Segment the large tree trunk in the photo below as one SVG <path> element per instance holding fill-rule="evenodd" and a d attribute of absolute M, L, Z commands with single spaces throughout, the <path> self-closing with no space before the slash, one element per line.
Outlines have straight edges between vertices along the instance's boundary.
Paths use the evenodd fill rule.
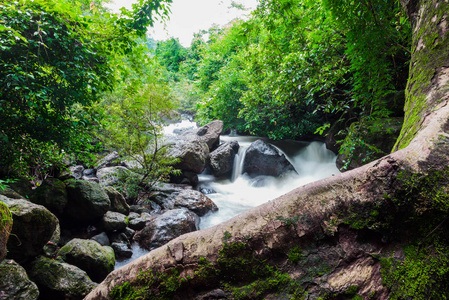
<path fill-rule="evenodd" d="M 242 252 L 249 251 L 256 262 L 275 265 L 301 284 L 301 288 L 308 292 L 309 297 L 327 292 L 336 294 L 345 292 L 350 286 L 357 285 L 359 294 L 367 298 L 387 299 L 390 291 L 381 284 L 379 257 L 395 251 L 399 253 L 404 240 L 394 234 L 406 235 L 411 233 L 402 225 L 407 211 L 397 207 L 391 199 L 404 189 L 404 182 L 396 176 L 404 171 L 425 174 L 443 169 L 448 165 L 449 151 L 449 105 L 449 66 L 448 1 L 425 0 L 413 1 L 404 1 L 413 23 L 413 51 L 407 90 L 406 116 L 403 128 L 394 153 L 354 170 L 298 188 L 285 195 L 242 214 L 216 227 L 184 235 L 153 251 L 141 258 L 111 273 L 86 299 L 108 299 L 113 288 L 129 282 L 133 285 L 146 284 L 136 277 L 143 270 L 152 269 L 153 274 L 160 273 L 170 274 L 169 270 L 177 269 L 183 278 L 192 277 L 179 290 L 172 293 L 170 297 L 182 299 L 204 299 L 199 296 L 220 295 L 220 278 L 199 279 L 199 261 L 202 256 L 214 266 L 220 276 L 226 277 L 226 255 L 236 255 L 235 260 L 241 254 L 228 252 L 230 245 L 244 245 Z M 292 264 L 291 249 L 301 249 L 301 262 Z M 236 268 L 227 269 L 237 278 L 248 281 Z M 247 268 L 255 268 L 254 264 L 247 262 Z M 416 224 L 410 223 L 410 230 L 414 230 Z"/>

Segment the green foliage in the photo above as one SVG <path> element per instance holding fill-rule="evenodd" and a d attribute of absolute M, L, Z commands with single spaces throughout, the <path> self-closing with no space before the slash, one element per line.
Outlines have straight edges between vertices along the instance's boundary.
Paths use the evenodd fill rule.
<path fill-rule="evenodd" d="M 420 248 L 411 245 L 404 248 L 404 252 L 405 256 L 404 260 L 399 260 L 392 257 L 381 259 L 381 271 L 383 283 L 391 290 L 391 299 L 446 299 L 449 292 L 449 284 L 447 280 L 449 273 L 449 247 L 437 244 L 424 248 Z"/>
<path fill-rule="evenodd" d="M 0 93 L 0 114 L 3 124 L 0 134 L 0 149 L 3 154 L 0 160 L 0 165 L 8 172 L 14 172 L 18 175 L 41 175 L 47 173 L 50 167 L 62 162 L 68 153 L 86 157 L 94 148 L 95 139 L 88 133 L 96 122 L 89 107 L 99 100 L 101 92 L 112 88 L 119 65 L 113 63 L 117 54 L 132 53 L 135 39 L 154 21 L 154 13 L 163 16 L 167 13 L 167 6 L 161 1 L 140 1 L 139 5 L 134 5 L 133 11 L 122 10 L 124 17 L 120 18 L 105 11 L 98 2 L 89 5 L 86 1 L 33 1 L 24 0 L 20 1 L 8 1 L 0 3 L 0 83 L 3 87 Z"/>
<path fill-rule="evenodd" d="M 124 189 L 134 196 L 138 193 L 140 186 L 143 190 L 151 191 L 153 186 L 159 181 L 166 181 L 170 173 L 177 172 L 172 166 L 177 162 L 168 155 L 168 146 L 163 144 L 161 131 L 163 123 L 163 119 L 168 117 L 175 106 L 169 87 L 161 78 L 160 67 L 153 57 L 146 56 L 146 46 L 141 43 L 139 49 L 136 45 L 133 55 L 128 55 L 119 59 L 126 61 L 121 70 L 123 79 L 113 92 L 104 94 L 102 100 L 97 106 L 97 110 L 101 117 L 101 127 L 99 131 L 99 136 L 107 148 L 116 150 L 136 166 L 131 170 L 140 175 L 136 183 L 136 177 L 131 177 L 120 182 L 125 183 Z"/>

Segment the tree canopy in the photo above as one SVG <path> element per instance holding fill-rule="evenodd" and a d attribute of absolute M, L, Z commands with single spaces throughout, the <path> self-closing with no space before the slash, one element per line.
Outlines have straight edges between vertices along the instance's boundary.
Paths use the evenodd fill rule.
<path fill-rule="evenodd" d="M 121 15 L 110 13 L 101 6 L 101 2 L 79 1 L 75 0 L 51 1 L 6 0 L 0 3 L 0 83 L 2 87 L 0 94 L 0 117 L 2 121 L 0 132 L 0 166 L 3 172 L 28 173 L 27 168 L 45 169 L 59 161 L 69 153 L 81 154 L 89 152 L 95 143 L 90 131 L 91 126 L 98 122 L 89 107 L 99 100 L 103 92 L 114 88 L 122 68 L 117 56 L 123 57 L 139 49 L 137 41 L 157 18 L 163 18 L 167 16 L 170 1 L 139 1 L 130 11 L 123 9 Z"/>

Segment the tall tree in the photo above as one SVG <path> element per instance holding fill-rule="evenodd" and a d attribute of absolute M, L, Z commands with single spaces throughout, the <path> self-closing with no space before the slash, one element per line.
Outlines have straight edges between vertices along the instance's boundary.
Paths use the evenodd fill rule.
<path fill-rule="evenodd" d="M 406 120 L 397 144 L 397 151 L 372 163 L 342 174 L 298 188 L 285 195 L 213 228 L 181 236 L 164 247 L 157 248 L 143 258 L 111 273 L 86 299 L 108 299 L 113 288 L 121 295 L 142 292 L 148 296 L 163 292 L 172 296 L 189 294 L 192 298 L 199 292 L 218 293 L 220 288 L 240 296 L 263 291 L 259 298 L 267 295 L 302 296 L 316 297 L 321 296 L 341 298 L 359 296 L 372 299 L 439 299 L 448 294 L 449 288 L 447 283 L 449 251 L 447 235 L 449 210 L 449 180 L 447 164 L 449 157 L 449 22 L 449 3 L 445 1 L 425 0 L 403 1 L 413 25 L 412 63 L 407 87 Z M 266 268 L 266 273 L 245 275 L 255 262 L 277 268 L 277 277 Z M 295 265 L 289 258 L 297 247 L 302 248 L 303 259 Z M 279 271 L 291 274 L 287 277 L 280 277 Z M 144 270 L 140 276 L 136 276 L 138 269 Z M 404 244 L 413 245 L 402 250 Z M 144 274 L 160 274 L 155 277 Z"/>

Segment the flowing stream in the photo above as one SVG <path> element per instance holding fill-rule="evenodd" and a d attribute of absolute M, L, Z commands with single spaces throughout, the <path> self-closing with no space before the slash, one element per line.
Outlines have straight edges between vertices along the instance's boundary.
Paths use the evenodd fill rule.
<path fill-rule="evenodd" d="M 255 137 L 230 135 L 220 137 L 221 142 L 236 140 L 240 146 L 239 151 L 235 158 L 232 179 L 219 180 L 212 175 L 205 173 L 199 175 L 200 182 L 198 188 L 217 204 L 219 211 L 201 217 L 200 229 L 204 229 L 221 223 L 253 207 L 257 206 L 282 195 L 302 185 L 337 174 L 340 172 L 336 166 L 336 155 L 327 149 L 323 142 L 275 141 L 264 140 L 273 144 L 282 152 L 296 169 L 297 174 L 293 172 L 279 178 L 268 176 L 260 176 L 253 178 L 241 173 L 245 152 L 251 143 L 261 138 Z M 164 128 L 164 135 L 175 135 L 196 128 L 196 123 L 185 120 L 180 123 L 170 125 Z M 133 247 L 133 256 L 129 259 L 117 261 L 115 268 L 118 268 L 149 252 L 142 249 L 134 242 Z"/>
<path fill-rule="evenodd" d="M 257 137 L 236 136 L 222 136 L 220 140 L 225 141 L 237 140 L 240 146 L 239 152 L 235 159 L 232 177 L 230 180 L 218 180 L 211 175 L 203 174 L 199 176 L 200 181 L 199 189 L 208 192 L 207 196 L 213 200 L 219 208 L 219 212 L 211 213 L 201 218 L 200 229 L 211 227 L 229 219 L 241 213 L 246 210 L 259 205 L 282 195 L 302 185 L 340 173 L 335 164 L 336 156 L 331 151 L 327 150 L 324 143 L 316 142 L 283 141 L 277 142 L 268 141 L 276 146 L 279 150 L 285 154 L 287 158 L 295 168 L 298 174 L 291 172 L 280 178 L 276 178 L 269 176 L 260 176 L 253 178 L 248 177 L 246 174 L 242 174 L 242 168 L 245 152 L 251 143 L 260 138 Z"/>

